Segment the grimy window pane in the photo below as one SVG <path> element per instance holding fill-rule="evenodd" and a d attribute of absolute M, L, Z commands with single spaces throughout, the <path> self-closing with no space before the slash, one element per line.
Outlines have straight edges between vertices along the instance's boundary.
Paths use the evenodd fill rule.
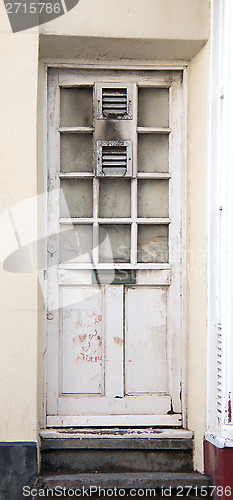
<path fill-rule="evenodd" d="M 67 133 L 65 134 L 61 134 L 60 150 L 61 152 L 61 172 L 65 173 L 74 172 L 92 172 L 93 168 L 92 167 L 93 155 L 92 134 L 71 134 Z"/>
<path fill-rule="evenodd" d="M 92 126 L 93 122 L 93 92 L 92 88 L 87 88 L 82 87 L 78 88 L 61 88 L 61 111 L 60 126 Z"/>
<path fill-rule="evenodd" d="M 61 179 L 61 188 L 63 192 L 66 203 L 65 203 L 61 196 L 61 202 L 60 211 L 61 217 L 92 217 L 93 210 L 92 206 L 93 206 L 92 198 L 93 200 L 92 189 L 92 180 L 81 179 Z"/>
<path fill-rule="evenodd" d="M 92 242 L 92 225 L 87 225 L 84 224 L 80 225 L 62 225 L 60 235 L 60 261 L 64 263 L 69 261 L 73 262 L 77 262 L 90 263 L 92 259 L 91 260 Z"/>
<path fill-rule="evenodd" d="M 144 88 L 139 88 L 138 101 L 138 126 L 153 127 L 169 127 L 169 93 L 168 89 Z"/>
<path fill-rule="evenodd" d="M 100 247 L 99 245 L 100 262 L 104 263 L 105 262 L 111 263 L 112 262 L 130 262 L 130 239 L 131 225 L 101 225 L 100 228 Z"/>
<path fill-rule="evenodd" d="M 138 217 L 168 217 L 168 187 L 169 185 L 167 180 L 138 180 Z"/>
<path fill-rule="evenodd" d="M 138 224 L 138 263 L 155 263 L 168 262 L 168 226 L 164 225 L 144 225 Z"/>
<path fill-rule="evenodd" d="M 169 140 L 168 135 L 154 134 L 138 134 L 138 172 L 147 172 L 151 173 L 160 172 L 169 172 L 168 160 Z"/>
<path fill-rule="evenodd" d="M 100 182 L 100 212 L 99 210 L 100 217 L 130 217 L 130 199 L 131 195 L 130 184 L 130 180 L 120 179 L 101 179 Z"/>

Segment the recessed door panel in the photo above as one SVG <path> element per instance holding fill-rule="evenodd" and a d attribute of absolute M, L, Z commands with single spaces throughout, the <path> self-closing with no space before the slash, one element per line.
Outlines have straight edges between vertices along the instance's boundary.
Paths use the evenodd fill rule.
<path fill-rule="evenodd" d="M 62 307 L 61 322 L 61 330 L 62 336 L 60 348 L 61 348 L 61 363 L 60 370 L 62 374 L 61 389 L 61 394 L 100 394 L 104 392 L 103 381 L 103 369 L 104 357 L 103 332 L 102 293 L 97 288 L 89 287 L 63 287 L 62 292 L 62 303 L 69 304 Z"/>
<path fill-rule="evenodd" d="M 126 394 L 151 393 L 167 393 L 167 292 L 166 288 L 140 287 L 135 288 L 128 288 L 126 294 L 126 316 L 125 349 Z"/>

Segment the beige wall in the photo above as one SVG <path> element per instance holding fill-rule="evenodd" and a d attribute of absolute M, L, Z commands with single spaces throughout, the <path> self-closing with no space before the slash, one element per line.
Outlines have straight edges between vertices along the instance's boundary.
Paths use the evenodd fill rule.
<path fill-rule="evenodd" d="M 78 5 L 64 16 L 57 19 L 40 27 L 40 33 L 47 34 L 71 35 L 100 37 L 131 38 L 147 38 L 164 39 L 207 40 L 209 32 L 209 0 L 114 0 L 79 0 Z"/>
<path fill-rule="evenodd" d="M 0 134 L 1 140 L 1 179 L 0 214 L 18 202 L 36 194 L 37 188 L 37 154 L 36 150 L 37 116 L 36 110 L 37 104 L 37 78 L 38 42 L 37 29 L 12 35 L 3 2 L 0 2 L 0 61 L 1 73 L 0 84 L 1 106 Z M 0 441 L 32 441 L 36 439 L 37 432 L 37 304 L 36 276 L 32 274 L 17 274 L 4 271 L 0 266 L 0 335 L 1 339 L 0 358 Z M 1 240 L 5 236 L 1 233 Z"/>
<path fill-rule="evenodd" d="M 190 64 L 188 80 L 188 133 L 187 156 L 187 279 L 187 336 L 188 342 L 187 347 L 188 351 L 187 376 L 187 395 L 188 425 L 190 429 L 194 430 L 196 438 L 195 449 L 195 465 L 199 471 L 203 468 L 203 440 L 205 429 L 206 407 L 207 345 L 207 228 L 208 221 L 207 202 L 208 188 L 207 184 L 208 156 L 208 128 L 209 96 L 209 42 L 203 49 L 194 57 Z"/>
<path fill-rule="evenodd" d="M 141 63 L 151 61 L 166 64 L 175 64 L 175 60 L 184 60 L 192 57 L 188 72 L 188 108 L 187 235 L 188 256 L 187 271 L 187 332 L 188 336 L 187 357 L 188 376 L 187 380 L 188 426 L 196 433 L 195 464 L 198 470 L 202 470 L 202 440 L 205 428 L 206 368 L 206 283 L 204 275 L 206 266 L 207 196 L 207 165 L 209 62 L 209 44 L 200 50 L 209 35 L 209 0 L 80 0 L 75 8 L 64 16 L 40 27 L 41 39 L 41 54 L 43 61 L 56 62 L 78 62 L 102 60 L 113 62 L 125 60 L 129 62 L 138 57 Z M 0 417 L 1 425 L 0 440 L 33 440 L 37 438 L 38 406 L 40 410 L 40 424 L 42 420 L 43 388 L 42 375 L 43 360 L 42 339 L 42 314 L 39 314 L 39 344 L 37 336 L 38 325 L 37 312 L 37 275 L 11 274 L 1 270 L 1 307 L 0 394 L 1 404 Z M 11 34 L 8 20 L 1 2 L 0 7 L 0 33 L 1 95 L 5 97 L 1 106 L 2 166 L 2 184 L 4 192 L 1 197 L 0 213 L 19 201 L 37 194 L 37 93 L 38 47 L 37 28 L 17 34 Z M 42 188 L 43 178 L 43 118 L 44 80 L 43 65 L 41 61 L 39 96 L 39 192 Z M 37 401 L 37 381 L 41 390 Z M 37 355 L 39 355 L 39 376 L 37 372 Z M 99 42 L 95 42 L 95 37 L 100 37 Z M 121 10 L 122 18 L 117 14 Z M 111 41 L 105 40 L 110 35 Z"/>

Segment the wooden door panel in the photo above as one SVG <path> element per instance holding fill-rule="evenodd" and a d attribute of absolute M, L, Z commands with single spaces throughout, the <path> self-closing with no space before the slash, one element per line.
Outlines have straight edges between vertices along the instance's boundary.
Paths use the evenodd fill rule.
<path fill-rule="evenodd" d="M 166 356 L 167 348 L 167 292 L 166 288 L 141 287 L 135 288 L 128 288 L 126 295 L 126 321 L 125 344 L 126 357 L 125 361 L 126 383 L 126 394 L 151 393 L 167 393 L 167 360 Z"/>

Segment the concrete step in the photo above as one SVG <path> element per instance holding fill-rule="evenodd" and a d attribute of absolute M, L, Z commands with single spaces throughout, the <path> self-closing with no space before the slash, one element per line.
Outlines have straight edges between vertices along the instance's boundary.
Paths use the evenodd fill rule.
<path fill-rule="evenodd" d="M 83 488 L 92 489 L 93 494 L 98 492 L 98 488 L 108 489 L 109 488 L 137 489 L 156 488 L 156 489 L 171 488 L 173 491 L 178 488 L 183 488 L 184 490 L 180 496 L 186 496 L 187 488 L 191 487 L 196 491 L 202 487 L 206 488 L 211 486 L 211 481 L 208 476 L 198 473 L 179 473 L 165 472 L 167 473 L 155 472 L 151 473 L 147 472 L 145 473 L 96 473 L 74 474 L 54 474 L 40 475 L 37 479 L 35 485 L 36 489 L 53 489 L 57 487 L 68 489 L 82 489 Z"/>
<path fill-rule="evenodd" d="M 70 430 L 47 430 L 41 432 L 41 472 L 94 473 L 114 473 L 126 472 L 131 473 L 162 472 L 182 472 L 189 473 L 193 471 L 193 436 L 191 432 L 180 429 L 141 429 L 94 429 Z"/>

